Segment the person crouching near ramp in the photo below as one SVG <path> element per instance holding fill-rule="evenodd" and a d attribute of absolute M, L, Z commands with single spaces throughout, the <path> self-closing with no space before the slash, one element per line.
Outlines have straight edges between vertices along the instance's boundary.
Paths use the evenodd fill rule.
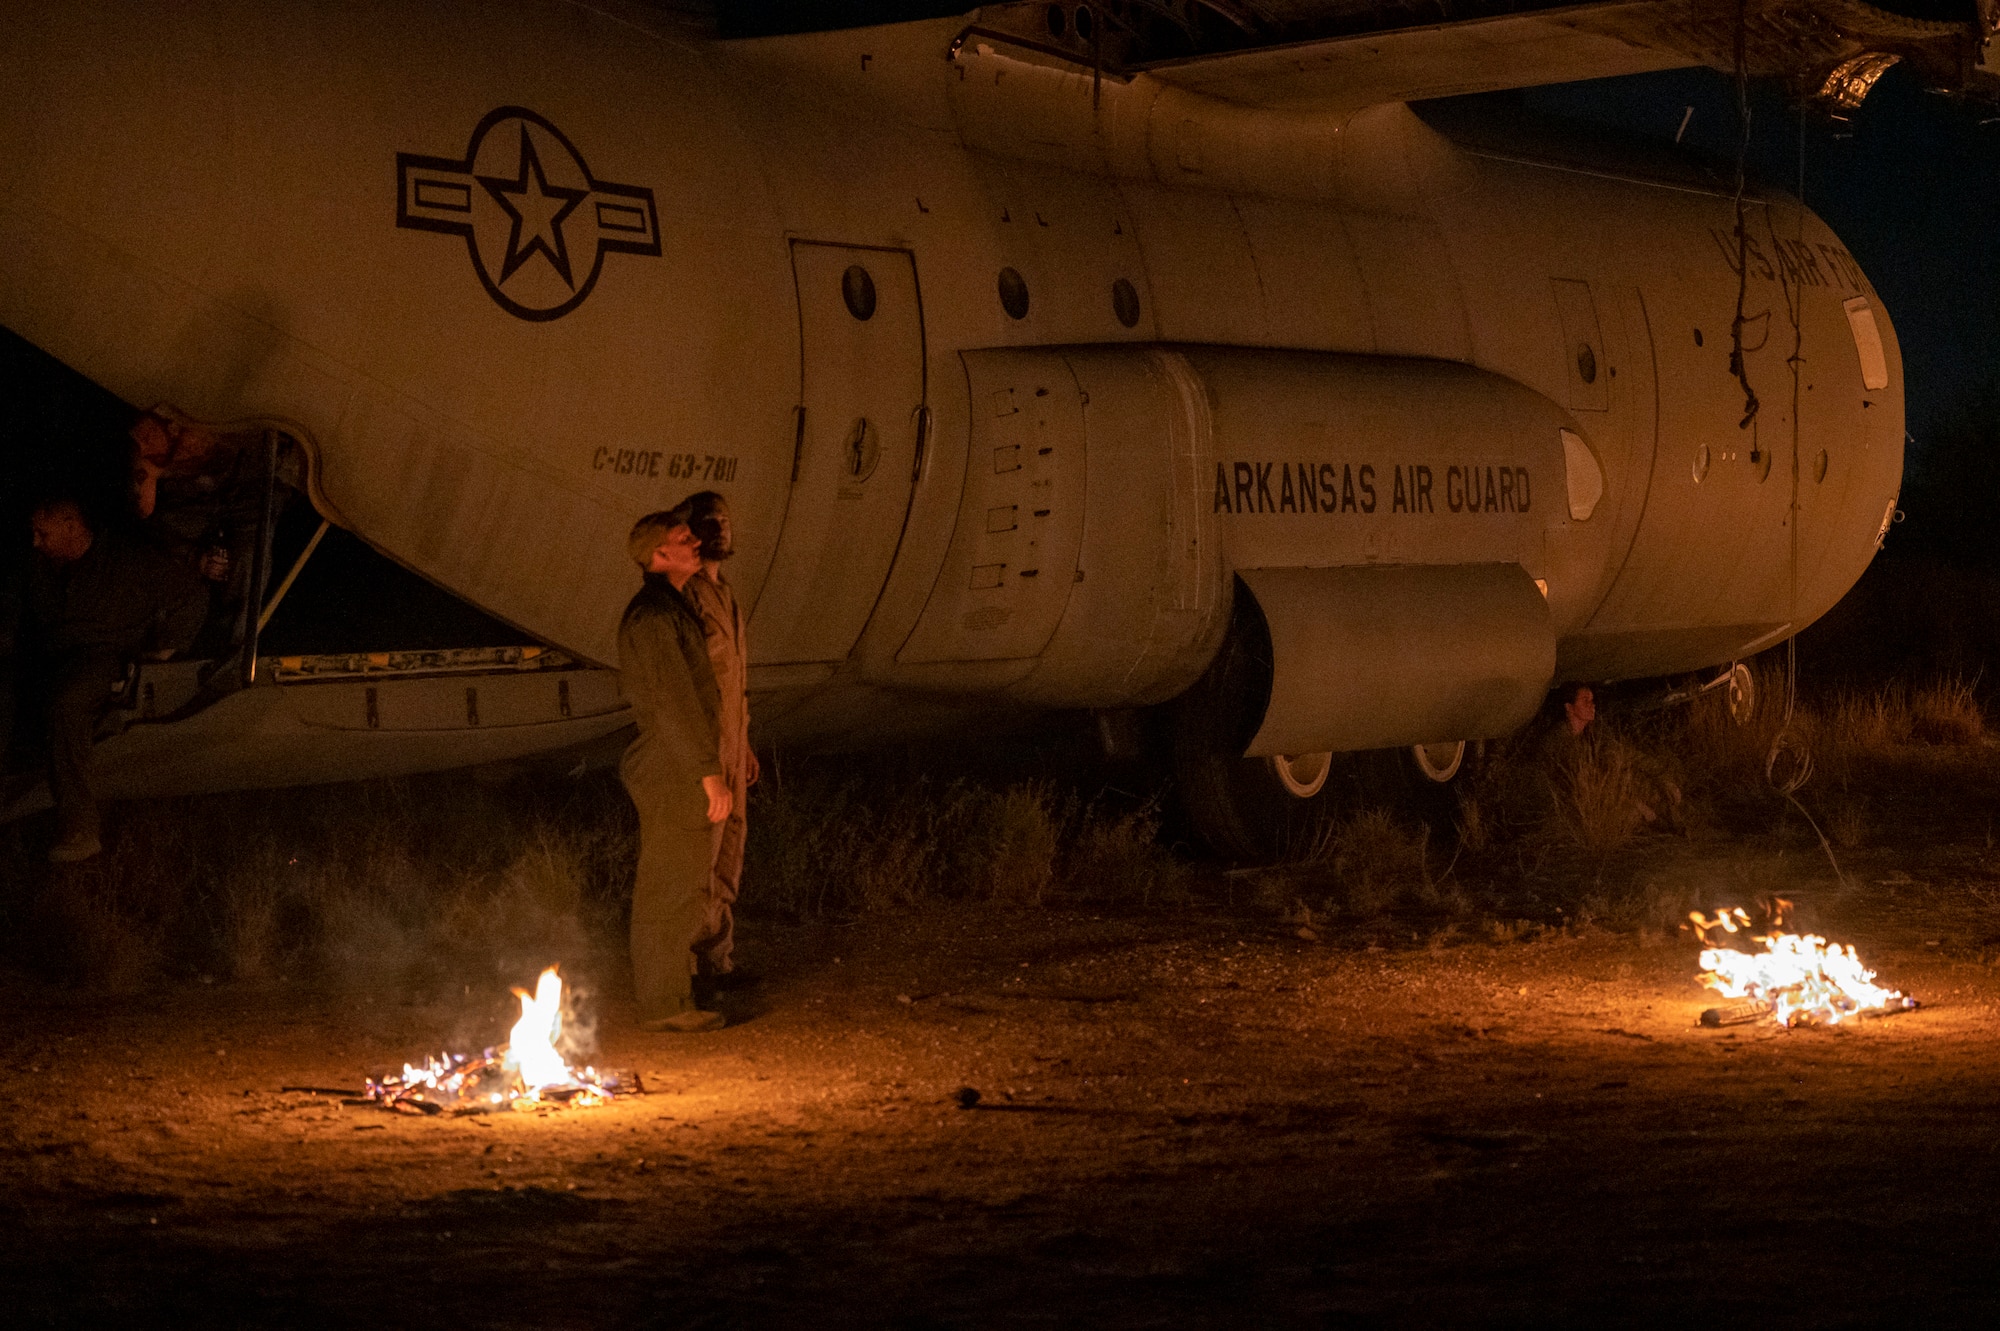
<path fill-rule="evenodd" d="M 684 506 L 639 518 L 628 539 L 628 551 L 644 573 L 644 584 L 625 609 L 617 639 L 622 690 L 632 705 L 639 733 L 622 758 L 620 774 L 640 816 L 640 846 L 630 925 L 630 951 L 640 1023 L 649 1031 L 693 1033 L 722 1028 L 723 1015 L 697 1007 L 693 992 L 693 944 L 704 931 L 708 907 L 712 826 L 728 818 L 732 801 L 720 759 L 719 692 L 709 658 L 701 616 L 683 593 L 701 567 L 700 540 L 689 527 L 689 510 Z"/>

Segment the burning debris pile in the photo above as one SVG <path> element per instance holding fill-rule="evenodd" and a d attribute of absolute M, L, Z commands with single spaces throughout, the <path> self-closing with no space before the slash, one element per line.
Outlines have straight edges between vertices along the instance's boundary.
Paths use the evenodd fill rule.
<path fill-rule="evenodd" d="M 423 1114 L 488 1112 L 503 1108 L 526 1111 L 554 1104 L 589 1106 L 601 1104 L 619 1094 L 642 1092 L 636 1077 L 571 1066 L 556 1049 L 561 1036 L 563 984 L 553 965 L 541 974 L 534 995 L 517 989 L 522 1013 L 510 1031 L 509 1043 L 476 1056 L 445 1053 L 418 1066 L 405 1063 L 401 1075 L 366 1081 L 365 1098 L 395 1112 Z"/>
<path fill-rule="evenodd" d="M 1701 983 L 1735 1002 L 1703 1011 L 1700 1020 L 1704 1026 L 1721 1026 L 1768 1019 L 1786 1027 L 1809 1024 L 1833 1025 L 1858 1017 L 1887 1015 L 1917 1008 L 1918 1001 L 1874 983 L 1876 972 L 1861 965 L 1853 945 L 1831 944 L 1820 935 L 1787 933 L 1783 928 L 1783 900 L 1773 908 L 1771 926 L 1765 934 L 1750 935 L 1750 916 L 1740 908 L 1726 910 L 1711 918 L 1698 911 L 1689 918 L 1705 946 L 1700 956 Z M 1741 950 L 1717 935 L 1742 936 L 1763 946 L 1759 953 Z"/>

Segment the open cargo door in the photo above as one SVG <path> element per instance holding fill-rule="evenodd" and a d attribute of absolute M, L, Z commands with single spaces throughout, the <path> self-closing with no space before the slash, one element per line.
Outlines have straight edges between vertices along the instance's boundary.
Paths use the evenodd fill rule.
<path fill-rule="evenodd" d="M 307 501 L 310 454 L 287 434 L 260 430 L 243 447 L 261 450 L 262 515 L 243 582 L 229 595 L 220 594 L 191 658 L 136 664 L 108 700 L 93 752 L 94 781 L 102 798 L 134 798 L 356 780 L 514 760 L 606 742 L 575 757 L 603 761 L 620 748 L 614 737 L 631 723 L 616 671 L 578 661 L 486 617 L 331 527 Z M 346 559 L 340 580 L 347 601 L 361 604 L 421 600 L 417 613 L 377 623 L 336 623 L 329 632 L 365 650 L 326 650 L 329 630 L 296 631 L 314 608 L 290 601 L 291 634 L 267 632 L 318 551 Z M 47 808 L 48 795 L 39 781 L 17 775 L 0 820 Z M 451 638 L 436 622 L 456 618 L 460 634 L 482 645 L 446 646 L 408 641 L 413 624 Z"/>

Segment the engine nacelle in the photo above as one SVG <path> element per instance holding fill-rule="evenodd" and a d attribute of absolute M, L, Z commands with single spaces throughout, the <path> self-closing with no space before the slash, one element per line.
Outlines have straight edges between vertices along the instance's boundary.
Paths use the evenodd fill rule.
<path fill-rule="evenodd" d="M 1605 475 L 1567 412 L 1505 378 L 1455 363 L 1263 350 L 1152 347 L 995 350 L 964 355 L 972 411 L 970 461 L 954 541 L 922 616 L 897 657 L 896 683 L 947 690 L 1004 682 L 1011 697 L 1042 707 L 1125 707 L 1165 701 L 1188 689 L 1212 658 L 1228 622 L 1233 574 L 1241 573 L 1271 630 L 1272 672 L 1252 753 L 1364 748 L 1504 734 L 1530 716 L 1552 681 L 1558 630 L 1545 594 L 1550 566 L 1548 525 L 1604 491 Z"/>

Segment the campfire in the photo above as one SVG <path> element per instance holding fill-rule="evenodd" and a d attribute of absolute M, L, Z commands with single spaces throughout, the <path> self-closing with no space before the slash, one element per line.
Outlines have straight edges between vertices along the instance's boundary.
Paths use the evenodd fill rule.
<path fill-rule="evenodd" d="M 405 1064 L 400 1075 L 366 1081 L 365 1099 L 397 1112 L 423 1114 L 488 1112 L 503 1108 L 527 1111 L 558 1104 L 582 1107 L 601 1104 L 619 1094 L 638 1090 L 635 1078 L 570 1065 L 557 1050 L 562 1031 L 563 983 L 553 965 L 542 972 L 533 995 L 516 988 L 522 1009 L 505 1046 L 487 1048 L 477 1056 L 446 1052 L 419 1065 Z"/>
<path fill-rule="evenodd" d="M 1859 1017 L 1888 1015 L 1917 1008 L 1917 1000 L 1874 983 L 1876 972 L 1862 965 L 1852 945 L 1833 944 L 1817 934 L 1794 934 L 1783 929 L 1783 900 L 1774 903 L 1769 931 L 1752 935 L 1750 917 L 1742 908 L 1727 909 L 1712 917 L 1694 911 L 1689 918 L 1702 942 L 1700 982 L 1735 1002 L 1703 1011 L 1701 1025 L 1719 1026 L 1766 1019 L 1787 1027 L 1808 1024 L 1833 1025 Z M 1748 951 L 1734 945 L 1736 938 L 1762 945 L 1762 951 Z"/>

